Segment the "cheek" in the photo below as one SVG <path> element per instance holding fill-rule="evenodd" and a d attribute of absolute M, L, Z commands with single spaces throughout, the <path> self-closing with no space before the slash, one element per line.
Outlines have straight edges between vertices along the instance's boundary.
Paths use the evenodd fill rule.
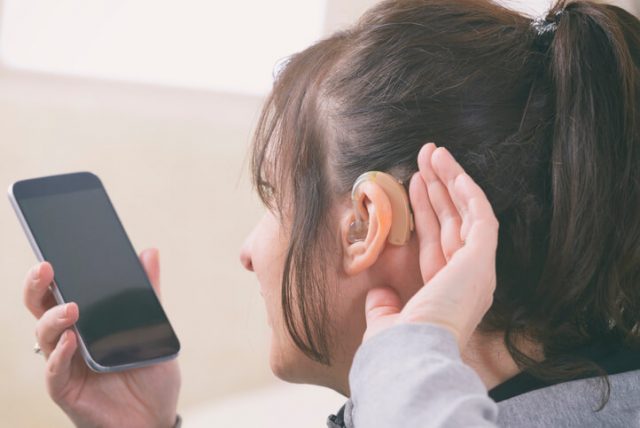
<path fill-rule="evenodd" d="M 266 301 L 270 306 L 279 301 L 285 256 L 285 249 L 278 245 L 277 242 L 269 241 L 265 241 L 267 244 L 272 243 L 272 245 L 267 245 L 261 250 L 262 254 L 260 260 L 256 260 L 256 264 L 254 264 L 256 275 L 260 284 L 261 291 Z"/>
<path fill-rule="evenodd" d="M 264 242 L 264 246 L 261 250 L 263 257 L 256 269 L 266 309 L 268 321 L 271 330 L 269 360 L 270 367 L 274 375 L 284 381 L 293 382 L 305 379 L 305 374 L 309 371 L 307 357 L 296 347 L 287 330 L 282 309 L 281 296 L 283 270 L 286 257 L 287 243 L 278 235 L 273 234 L 270 240 Z"/>
<path fill-rule="evenodd" d="M 287 245 L 287 241 L 282 235 L 279 223 L 272 216 L 268 214 L 261 224 L 259 230 L 254 239 L 252 250 L 252 258 L 254 270 L 259 284 L 261 294 L 265 303 L 269 325 L 276 331 L 282 323 L 281 306 L 280 301 L 282 277 Z"/>
<path fill-rule="evenodd" d="M 277 222 L 272 222 L 269 218 L 262 226 L 258 239 L 254 244 L 254 251 L 253 264 L 260 286 L 266 309 L 269 325 L 271 329 L 269 362 L 272 372 L 280 379 L 291 382 L 308 382 L 321 377 L 316 373 L 325 369 L 308 357 L 301 351 L 295 345 L 286 327 L 282 307 L 281 299 L 282 279 L 288 244 L 288 236 L 282 230 Z"/>
<path fill-rule="evenodd" d="M 282 269 L 284 258 L 278 257 L 273 259 L 273 264 L 266 269 L 262 292 L 267 314 L 267 321 L 270 328 L 270 341 L 269 362 L 271 370 L 275 376 L 285 381 L 292 382 L 299 380 L 304 373 L 304 362 L 306 358 L 294 344 L 287 330 L 283 314 L 281 300 L 281 289 Z"/>
<path fill-rule="evenodd" d="M 260 284 L 261 290 L 264 296 L 275 294 L 279 294 L 281 280 L 287 245 L 287 241 L 281 232 L 280 226 L 278 222 L 272 214 L 268 213 L 264 217 L 259 225 L 252 242 L 251 252 L 254 271 Z"/>

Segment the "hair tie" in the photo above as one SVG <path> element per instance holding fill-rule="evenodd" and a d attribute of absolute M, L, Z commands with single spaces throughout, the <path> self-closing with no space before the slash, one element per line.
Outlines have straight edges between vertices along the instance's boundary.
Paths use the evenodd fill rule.
<path fill-rule="evenodd" d="M 555 32 L 559 23 L 560 19 L 564 13 L 564 8 L 552 14 L 548 14 L 544 17 L 539 17 L 533 20 L 532 21 L 531 25 L 538 34 L 539 35 L 543 35 L 547 34 L 551 32 Z"/>
<path fill-rule="evenodd" d="M 546 51 L 548 48 L 554 36 L 561 18 L 564 13 L 564 8 L 552 14 L 548 13 L 546 16 L 537 18 L 532 20 L 531 25 L 536 33 L 535 45 L 541 50 Z"/>

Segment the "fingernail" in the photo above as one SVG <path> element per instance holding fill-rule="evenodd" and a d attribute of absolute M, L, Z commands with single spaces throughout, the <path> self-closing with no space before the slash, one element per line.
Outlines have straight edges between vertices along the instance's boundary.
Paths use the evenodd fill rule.
<path fill-rule="evenodd" d="M 64 345 L 66 343 L 68 335 L 68 331 L 66 331 L 61 335 L 60 344 L 60 345 Z"/>
<path fill-rule="evenodd" d="M 64 309 L 63 314 L 64 317 L 67 318 L 69 314 L 69 310 L 70 304 L 68 303 L 64 305 Z"/>
<path fill-rule="evenodd" d="M 42 264 L 39 264 L 33 269 L 32 274 L 32 278 L 35 282 L 36 281 L 40 278 L 40 273 Z"/>
<path fill-rule="evenodd" d="M 142 254 L 145 263 L 149 263 L 154 255 L 155 249 L 148 249 L 143 252 L 143 256 Z"/>

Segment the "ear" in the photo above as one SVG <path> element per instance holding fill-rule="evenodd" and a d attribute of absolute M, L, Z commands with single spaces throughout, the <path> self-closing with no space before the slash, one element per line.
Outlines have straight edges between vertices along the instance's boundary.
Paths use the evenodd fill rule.
<path fill-rule="evenodd" d="M 392 210 L 389 198 L 383 188 L 378 184 L 372 181 L 361 183 L 358 199 L 345 213 L 340 221 L 341 239 L 343 250 L 343 265 L 345 272 L 349 275 L 355 275 L 364 271 L 370 267 L 377 261 L 387 242 L 391 228 L 392 220 Z M 356 219 L 356 209 L 368 226 L 363 240 L 350 243 L 348 238 L 350 226 Z"/>

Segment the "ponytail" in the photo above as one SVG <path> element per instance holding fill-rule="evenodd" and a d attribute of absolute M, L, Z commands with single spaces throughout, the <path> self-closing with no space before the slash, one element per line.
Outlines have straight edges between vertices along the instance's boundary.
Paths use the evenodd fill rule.
<path fill-rule="evenodd" d="M 548 242 L 548 256 L 537 298 L 547 305 L 539 310 L 547 316 L 549 337 L 544 337 L 545 353 L 558 355 L 568 353 L 577 346 L 605 338 L 638 347 L 640 312 L 640 21 L 621 8 L 584 1 L 559 1 L 548 14 L 557 24 L 547 52 L 548 70 L 555 92 L 555 118 L 550 162 L 551 220 Z"/>

